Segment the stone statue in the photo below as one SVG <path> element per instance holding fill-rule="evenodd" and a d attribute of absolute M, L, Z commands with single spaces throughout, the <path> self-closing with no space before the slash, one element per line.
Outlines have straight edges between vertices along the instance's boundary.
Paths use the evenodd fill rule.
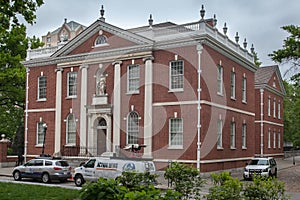
<path fill-rule="evenodd" d="M 106 76 L 103 74 L 102 74 L 97 84 L 97 94 L 100 95 L 105 95 L 106 93 Z"/>

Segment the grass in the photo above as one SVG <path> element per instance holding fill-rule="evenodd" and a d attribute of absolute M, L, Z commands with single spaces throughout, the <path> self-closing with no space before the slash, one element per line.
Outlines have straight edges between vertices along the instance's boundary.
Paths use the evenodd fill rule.
<path fill-rule="evenodd" d="M 0 182 L 0 199 L 3 200 L 20 200 L 18 199 L 27 200 L 60 200 L 73 200 L 78 198 L 79 196 L 79 190 L 68 189 L 56 187 L 51 187 L 35 185 L 19 184 L 10 183 L 6 183 Z"/>

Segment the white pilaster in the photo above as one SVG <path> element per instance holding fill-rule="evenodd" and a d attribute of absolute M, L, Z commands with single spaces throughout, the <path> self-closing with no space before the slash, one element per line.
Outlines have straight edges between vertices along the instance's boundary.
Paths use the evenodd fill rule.
<path fill-rule="evenodd" d="M 83 147 L 87 147 L 87 130 L 86 132 L 87 116 L 86 108 L 87 102 L 87 73 L 88 65 L 85 65 L 85 64 L 80 67 L 81 71 L 81 92 L 80 111 L 80 146 Z M 79 153 L 83 153 L 85 152 L 81 152 Z M 83 149 L 85 148 L 80 148 Z"/>
<path fill-rule="evenodd" d="M 62 74 L 63 70 L 62 68 L 58 68 L 57 70 L 56 68 L 56 102 L 55 121 L 55 146 L 54 150 L 55 154 L 60 154 L 61 148 L 60 150 L 61 142 L 61 117 L 62 99 Z"/>
<path fill-rule="evenodd" d="M 197 120 L 198 121 L 197 126 L 197 168 L 200 173 L 200 161 L 201 155 L 200 151 L 201 147 L 201 111 L 201 103 L 200 105 L 201 99 L 201 56 L 203 48 L 202 44 L 200 42 L 197 46 L 198 60 L 198 87 L 197 91 L 198 95 L 198 104 L 197 109 L 198 113 Z"/>
<path fill-rule="evenodd" d="M 118 61 L 113 63 L 114 67 L 114 83 L 113 102 L 113 152 L 116 152 L 116 147 L 119 147 L 120 145 L 120 134 L 121 114 L 121 67 L 122 61 Z"/>
<path fill-rule="evenodd" d="M 145 65 L 145 85 L 144 114 L 144 145 L 145 143 L 146 147 L 144 150 L 144 157 L 149 158 L 153 157 L 152 156 L 152 113 L 153 93 L 152 87 L 153 85 L 153 67 L 152 63 L 153 57 L 149 57 L 144 59 Z"/>
<path fill-rule="evenodd" d="M 264 149 L 263 140 L 263 119 L 264 121 L 263 116 L 264 118 L 263 109 L 264 104 L 263 99 L 264 89 L 260 89 L 260 114 L 261 119 L 260 128 L 260 139 L 261 137 L 260 141 L 261 139 L 260 144 L 260 153 L 262 157 L 263 155 L 263 147 Z"/>

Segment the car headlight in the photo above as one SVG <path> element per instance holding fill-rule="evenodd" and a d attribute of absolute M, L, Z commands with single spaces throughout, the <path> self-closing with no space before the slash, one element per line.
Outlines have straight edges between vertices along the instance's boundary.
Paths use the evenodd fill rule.
<path fill-rule="evenodd" d="M 244 167 L 244 171 L 247 172 L 250 170 L 246 168 L 245 169 Z"/>

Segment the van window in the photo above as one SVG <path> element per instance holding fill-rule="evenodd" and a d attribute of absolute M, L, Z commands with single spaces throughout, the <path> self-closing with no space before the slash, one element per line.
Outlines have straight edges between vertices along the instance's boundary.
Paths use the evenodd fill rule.
<path fill-rule="evenodd" d="M 96 159 L 95 161 L 95 159 L 92 159 L 88 161 L 84 166 L 84 167 L 89 168 L 94 168 L 95 164 Z"/>

